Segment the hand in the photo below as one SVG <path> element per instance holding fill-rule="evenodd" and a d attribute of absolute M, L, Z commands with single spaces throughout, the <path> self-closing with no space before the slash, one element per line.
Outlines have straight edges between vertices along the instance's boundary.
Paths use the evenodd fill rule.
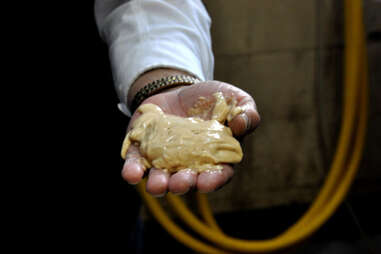
<path fill-rule="evenodd" d="M 237 105 L 243 108 L 244 112 L 233 119 L 229 124 L 234 136 L 242 136 L 249 133 L 255 129 L 260 122 L 260 118 L 256 108 L 255 102 L 251 96 L 242 90 L 232 85 L 226 83 L 215 81 L 209 81 L 188 86 L 184 86 L 157 94 L 146 99 L 142 104 L 149 103 L 156 104 L 166 113 L 186 117 L 188 110 L 194 106 L 200 96 L 211 98 L 215 92 L 222 92 L 225 97 L 233 97 L 237 100 Z M 221 187 L 232 177 L 234 172 L 232 166 L 224 163 L 222 171 L 202 172 L 198 174 L 188 169 L 181 170 L 171 175 L 163 170 L 154 168 L 149 169 L 148 179 L 146 187 L 147 192 L 155 196 L 162 196 L 168 191 L 177 194 L 183 194 L 195 187 L 202 192 L 211 192 Z M 143 177 L 145 170 L 144 166 L 140 162 L 140 153 L 138 147 L 131 145 L 127 153 L 125 163 L 122 171 L 122 175 L 125 180 L 131 184 L 137 184 Z M 132 123 L 141 113 L 135 112 L 132 117 L 128 129 L 130 130 Z"/>

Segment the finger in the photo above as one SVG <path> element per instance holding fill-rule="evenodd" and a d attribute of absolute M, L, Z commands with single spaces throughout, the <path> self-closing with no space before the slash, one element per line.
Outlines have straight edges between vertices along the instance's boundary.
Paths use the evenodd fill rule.
<path fill-rule="evenodd" d="M 190 190 L 193 186 L 195 186 L 197 179 L 197 172 L 193 171 L 190 169 L 183 169 L 172 175 L 169 180 L 169 191 L 175 194 L 184 194 Z"/>
<path fill-rule="evenodd" d="M 122 170 L 122 176 L 128 183 L 132 184 L 136 184 L 140 182 L 144 174 L 145 168 L 143 164 L 141 162 L 141 155 L 138 148 L 134 145 L 131 145 L 128 150 L 126 155 L 126 159 Z"/>
<path fill-rule="evenodd" d="M 210 170 L 200 173 L 197 179 L 197 187 L 199 191 L 205 193 L 213 191 L 221 187 L 232 177 L 234 173 L 233 168 L 229 165 L 225 164 L 221 170 Z"/>
<path fill-rule="evenodd" d="M 146 191 L 152 195 L 155 196 L 162 196 L 166 194 L 168 187 L 169 178 L 169 174 L 167 171 L 160 169 L 152 168 L 149 173 L 148 180 L 146 186 Z"/>
<path fill-rule="evenodd" d="M 200 96 L 204 97 L 206 102 L 214 102 L 214 94 L 217 92 L 222 92 L 226 98 L 233 98 L 237 101 L 237 105 L 243 109 L 243 112 L 235 117 L 229 122 L 229 126 L 235 136 L 241 136 L 249 133 L 255 129 L 258 125 L 260 121 L 260 117 L 254 100 L 251 95 L 241 89 L 229 84 L 223 82 L 215 81 L 208 81 L 206 86 L 205 83 L 199 83 L 185 88 L 179 91 L 178 96 L 182 108 L 189 109 L 195 106 L 196 103 Z"/>
<path fill-rule="evenodd" d="M 253 103 L 249 103 L 241 107 L 244 109 L 244 112 L 238 115 L 231 120 L 228 124 L 232 131 L 234 136 L 241 136 L 247 134 L 251 132 L 259 125 L 260 121 L 260 117 Z"/>

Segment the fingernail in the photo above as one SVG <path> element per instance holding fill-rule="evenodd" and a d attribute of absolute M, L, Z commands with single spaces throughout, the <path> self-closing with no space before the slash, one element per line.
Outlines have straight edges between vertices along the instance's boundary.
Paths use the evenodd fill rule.
<path fill-rule="evenodd" d="M 177 196 L 185 194 L 187 191 L 183 192 L 173 192 L 171 193 Z"/>
<path fill-rule="evenodd" d="M 249 130 L 250 127 L 249 120 L 248 116 L 244 113 L 241 114 L 241 115 L 245 123 L 245 129 L 248 130 Z"/>
<path fill-rule="evenodd" d="M 136 182 L 127 182 L 131 185 L 137 185 L 140 181 L 140 180 Z"/>
<path fill-rule="evenodd" d="M 151 194 L 152 196 L 158 198 L 162 197 L 166 195 L 166 192 L 159 194 Z"/>

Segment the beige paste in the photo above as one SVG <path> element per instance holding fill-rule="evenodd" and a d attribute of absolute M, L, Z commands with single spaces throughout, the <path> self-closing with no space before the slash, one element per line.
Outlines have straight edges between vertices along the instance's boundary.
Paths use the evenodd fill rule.
<path fill-rule="evenodd" d="M 166 114 L 157 106 L 153 104 L 143 104 L 137 109 L 143 114 L 133 122 L 132 128 L 127 134 L 122 147 L 122 156 L 125 160 L 127 151 L 131 143 L 136 143 L 143 157 L 143 163 L 148 168 L 154 167 L 174 172 L 184 169 L 190 169 L 199 172 L 206 170 L 217 170 L 222 168 L 221 163 L 237 163 L 241 161 L 243 156 L 240 144 L 232 135 L 231 129 L 223 124 L 227 119 L 229 121 L 242 111 L 241 107 L 236 107 L 236 102 L 227 103 L 221 92 L 213 94 L 216 100 L 212 113 L 211 120 L 204 120 L 198 117 L 190 117 L 186 118 L 173 115 Z M 193 112 L 199 112 L 198 108 L 192 108 Z M 201 101 L 205 98 L 200 98 Z"/>

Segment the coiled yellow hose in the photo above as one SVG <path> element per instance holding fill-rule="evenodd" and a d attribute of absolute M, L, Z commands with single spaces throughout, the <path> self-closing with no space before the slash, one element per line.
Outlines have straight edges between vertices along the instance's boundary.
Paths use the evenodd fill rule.
<path fill-rule="evenodd" d="M 345 60 L 342 119 L 339 139 L 335 154 L 330 171 L 316 199 L 305 214 L 292 226 L 283 233 L 272 239 L 259 241 L 253 240 L 243 240 L 226 236 L 219 227 L 212 214 L 206 195 L 198 193 L 197 198 L 200 211 L 205 223 L 201 221 L 190 211 L 179 197 L 172 194 L 167 194 L 167 200 L 177 214 L 190 228 L 208 241 L 207 243 L 195 238 L 184 231 L 173 222 L 164 211 L 157 200 L 145 192 L 145 181 L 138 185 L 138 189 L 147 206 L 161 225 L 176 239 L 197 252 L 221 254 L 226 253 L 261 253 L 274 251 L 287 248 L 305 239 L 315 232 L 335 211 L 345 197 L 355 177 L 362 155 L 366 131 L 368 109 L 367 62 L 364 34 L 364 30 L 362 22 L 363 17 L 362 0 L 345 0 Z"/>

